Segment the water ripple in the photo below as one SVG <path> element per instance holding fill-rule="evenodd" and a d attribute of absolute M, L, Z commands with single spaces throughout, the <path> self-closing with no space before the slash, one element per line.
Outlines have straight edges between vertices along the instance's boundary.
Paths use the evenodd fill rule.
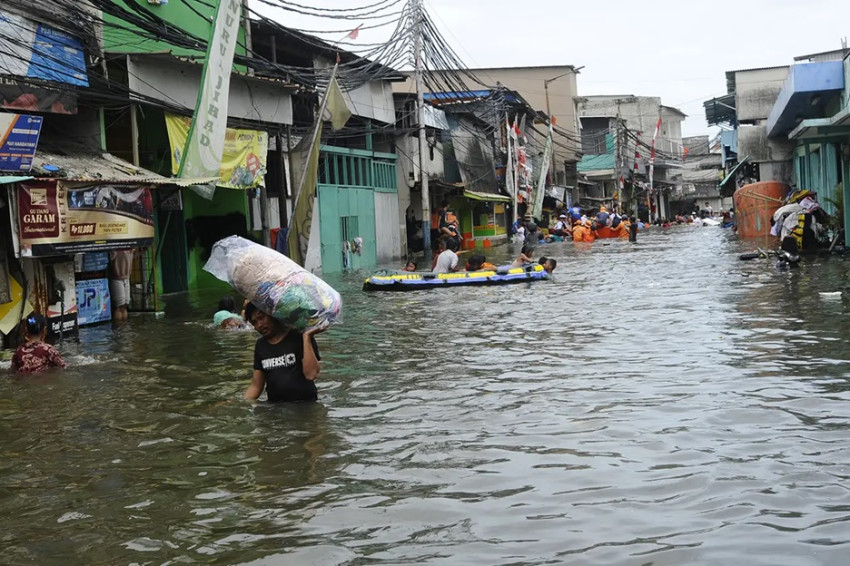
<path fill-rule="evenodd" d="M 844 563 L 850 507 L 850 419 L 843 406 L 850 398 L 850 349 L 847 345 L 848 264 L 842 257 L 806 259 L 798 270 L 779 272 L 769 262 L 739 262 L 736 255 L 748 248 L 720 229 L 677 228 L 643 233 L 637 245 L 616 241 L 583 246 L 559 242 L 539 249 L 560 263 L 553 281 L 505 287 L 452 289 L 399 294 L 362 293 L 363 272 L 327 278 L 345 297 L 346 323 L 319 337 L 325 367 L 319 381 L 320 403 L 294 406 L 249 405 L 239 398 L 249 376 L 254 336 L 250 333 L 220 333 L 208 326 L 208 315 L 218 296 L 169 297 L 165 319 L 134 318 L 127 327 L 84 329 L 81 343 L 61 346 L 74 363 L 67 371 L 28 380 L 0 379 L 0 513 L 4 519 L 4 560 L 10 563 L 79 564 L 212 562 L 255 566 L 292 563 L 341 564 L 711 564 L 742 561 L 798 565 Z M 509 259 L 515 250 L 499 247 L 489 253 L 496 262 Z"/>

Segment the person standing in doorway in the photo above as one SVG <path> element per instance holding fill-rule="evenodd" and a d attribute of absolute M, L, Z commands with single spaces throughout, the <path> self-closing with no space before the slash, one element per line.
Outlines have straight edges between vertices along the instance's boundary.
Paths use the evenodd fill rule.
<path fill-rule="evenodd" d="M 111 300 L 113 321 L 125 321 L 128 316 L 128 308 L 130 300 L 130 278 L 135 250 L 129 249 L 110 251 L 109 280 L 109 285 Z"/>

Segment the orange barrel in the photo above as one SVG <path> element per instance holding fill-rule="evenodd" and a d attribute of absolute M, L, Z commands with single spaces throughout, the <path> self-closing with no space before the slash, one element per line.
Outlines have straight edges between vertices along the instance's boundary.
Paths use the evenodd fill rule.
<path fill-rule="evenodd" d="M 770 221 L 775 211 L 784 204 L 784 200 L 790 189 L 789 185 L 775 181 L 768 181 L 749 184 L 737 189 L 733 195 L 734 209 L 734 219 L 739 237 L 747 239 L 754 238 L 765 238 L 770 236 L 771 225 Z"/>

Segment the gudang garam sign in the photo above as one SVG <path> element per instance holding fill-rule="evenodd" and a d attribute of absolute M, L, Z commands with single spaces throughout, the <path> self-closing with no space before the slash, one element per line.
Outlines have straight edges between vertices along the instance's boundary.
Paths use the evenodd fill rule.
<path fill-rule="evenodd" d="M 152 196 L 148 188 L 72 184 L 66 185 L 60 181 L 29 182 L 19 186 L 18 198 L 18 221 L 21 257 L 40 257 L 127 248 L 148 247 L 153 244 L 154 232 Z"/>

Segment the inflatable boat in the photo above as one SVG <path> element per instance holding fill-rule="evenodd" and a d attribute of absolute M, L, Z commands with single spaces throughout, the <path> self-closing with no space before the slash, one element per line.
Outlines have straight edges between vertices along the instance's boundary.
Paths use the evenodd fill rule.
<path fill-rule="evenodd" d="M 420 272 L 386 271 L 377 272 L 366 279 L 363 287 L 364 291 L 406 291 L 433 288 L 478 285 L 493 285 L 528 282 L 548 279 L 549 275 L 540 264 L 533 264 L 523 267 L 512 268 L 508 267 L 500 267 L 495 270 L 486 270 L 470 272 L 440 273 Z"/>

